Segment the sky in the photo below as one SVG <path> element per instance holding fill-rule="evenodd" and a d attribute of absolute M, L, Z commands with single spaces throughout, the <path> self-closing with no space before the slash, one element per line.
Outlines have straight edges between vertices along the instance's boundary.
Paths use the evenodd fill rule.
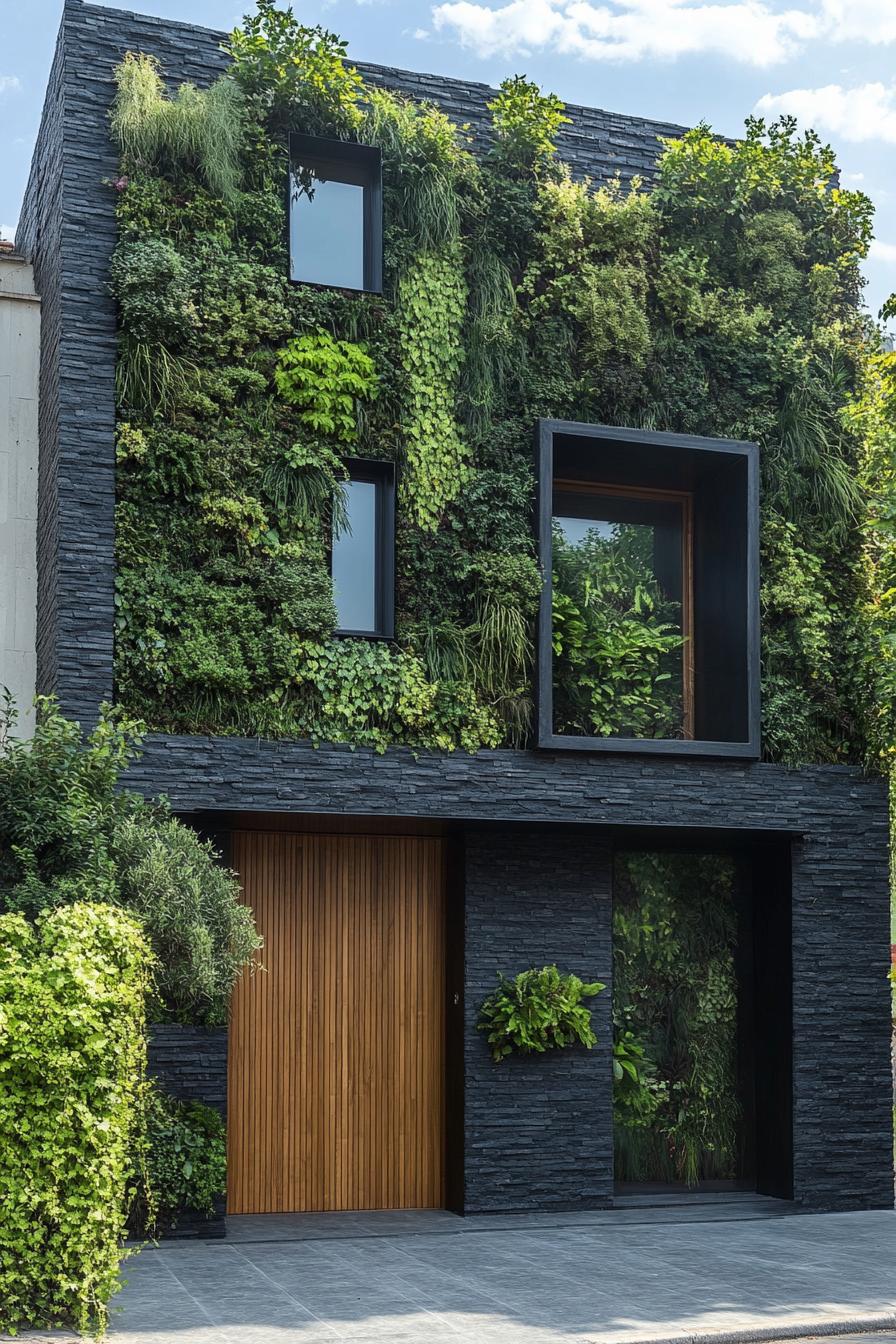
<path fill-rule="evenodd" d="M 896 283 L 896 0 L 435 0 L 300 0 L 294 7 L 303 23 L 321 23 L 347 40 L 351 58 L 498 84 L 506 76 L 521 72 L 567 101 L 687 125 L 703 120 L 723 135 L 736 136 L 750 113 L 771 117 L 788 111 L 835 146 L 844 185 L 866 191 L 876 206 L 875 238 L 867 265 L 866 305 L 875 317 Z M 61 11 L 61 0 L 0 0 L 0 236 L 12 236 L 21 204 Z M 131 9 L 230 31 L 254 0 L 136 0 Z"/>

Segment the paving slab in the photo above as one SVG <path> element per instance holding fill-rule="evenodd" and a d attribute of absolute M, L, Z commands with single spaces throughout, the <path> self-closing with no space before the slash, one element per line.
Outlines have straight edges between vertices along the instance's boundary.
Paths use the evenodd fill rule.
<path fill-rule="evenodd" d="M 226 1241 L 166 1243 L 145 1249 L 123 1267 L 128 1281 L 113 1310 L 109 1344 L 361 1344 L 732 1344 L 879 1331 L 870 1344 L 896 1344 L 896 1213 L 889 1211 L 824 1215 L 750 1216 L 733 1220 L 715 1216 L 725 1203 L 720 1200 L 704 1219 L 631 1221 L 557 1215 L 510 1219 L 454 1219 L 449 1215 L 350 1215 L 341 1226 L 338 1215 L 272 1221 L 284 1236 L 263 1236 L 257 1220 Z M 47 1332 L 19 1335 L 19 1341 L 69 1342 L 71 1334 Z"/>

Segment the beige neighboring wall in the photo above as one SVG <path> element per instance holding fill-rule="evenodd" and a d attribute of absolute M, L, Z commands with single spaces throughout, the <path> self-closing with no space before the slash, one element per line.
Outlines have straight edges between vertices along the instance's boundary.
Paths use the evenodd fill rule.
<path fill-rule="evenodd" d="M 0 687 L 9 687 L 19 708 L 18 736 L 29 736 L 33 720 L 32 703 L 35 692 L 36 658 L 36 539 L 38 460 L 38 391 L 40 343 L 40 304 L 34 290 L 32 268 L 21 257 L 0 250 Z"/>

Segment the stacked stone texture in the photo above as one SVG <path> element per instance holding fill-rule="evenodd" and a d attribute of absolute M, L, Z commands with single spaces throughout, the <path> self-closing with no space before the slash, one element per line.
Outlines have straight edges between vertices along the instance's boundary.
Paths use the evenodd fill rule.
<path fill-rule="evenodd" d="M 227 1029 L 223 1027 L 207 1028 L 173 1024 L 157 1024 L 150 1027 L 148 1061 L 149 1072 L 169 1094 L 181 1100 L 200 1100 L 226 1116 L 227 1094 Z"/>
<path fill-rule="evenodd" d="M 464 1102 L 464 1209 L 468 1213 L 595 1208 L 610 1204 L 613 1190 L 611 971 L 612 964 L 611 846 L 587 833 L 572 844 L 550 832 L 522 834 L 500 829 L 470 832 L 465 841 Z M 580 1046 L 540 1055 L 512 1055 L 496 1065 L 477 1026 L 479 1004 L 496 988 L 497 976 L 554 963 L 586 981 L 603 981 L 606 990 L 589 1003 L 598 1043 L 591 1051 Z"/>

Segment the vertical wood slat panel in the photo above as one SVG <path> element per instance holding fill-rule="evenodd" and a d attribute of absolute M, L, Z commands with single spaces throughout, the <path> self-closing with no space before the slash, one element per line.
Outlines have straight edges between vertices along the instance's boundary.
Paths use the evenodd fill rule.
<path fill-rule="evenodd" d="M 444 1199 L 444 909 L 446 857 L 444 840 L 425 836 L 320 835 L 243 831 L 232 836 L 232 859 L 264 940 L 263 970 L 242 979 L 233 997 L 228 1074 L 228 1211 L 238 1213 L 443 1206 Z"/>

